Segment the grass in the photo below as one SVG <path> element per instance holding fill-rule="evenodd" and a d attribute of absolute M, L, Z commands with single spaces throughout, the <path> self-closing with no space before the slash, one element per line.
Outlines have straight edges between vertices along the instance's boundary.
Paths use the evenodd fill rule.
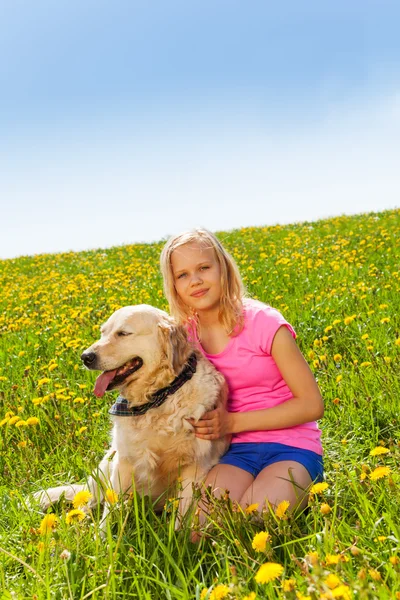
<path fill-rule="evenodd" d="M 400 598 L 399 485 L 400 441 L 399 412 L 400 320 L 399 316 L 400 210 L 395 210 L 293 225 L 244 229 L 218 234 L 238 263 L 250 295 L 277 307 L 296 328 L 299 344 L 317 378 L 325 400 L 325 415 L 322 423 L 327 489 L 313 496 L 309 510 L 294 518 L 280 518 L 269 509 L 260 518 L 257 513 L 240 511 L 226 499 L 213 505 L 207 534 L 197 546 L 189 542 L 189 526 L 174 532 L 175 501 L 170 499 L 161 515 L 155 514 L 149 499 L 133 496 L 126 505 L 115 504 L 106 542 L 98 538 L 98 510 L 81 521 L 67 524 L 66 513 L 71 509 L 61 501 L 56 508 L 57 525 L 46 534 L 40 527 L 44 515 L 26 503 L 31 493 L 47 486 L 85 479 L 107 448 L 109 432 L 108 408 L 112 398 L 96 399 L 92 393 L 94 375 L 81 367 L 79 353 L 97 338 L 100 325 L 117 307 L 145 302 L 166 309 L 157 262 L 162 244 L 124 246 L 105 250 L 24 257 L 0 262 L 2 288 L 0 326 L 0 580 L 1 598 L 72 599 L 97 598 L 184 599 L 255 598 Z M 280 563 L 285 571 L 268 583 L 257 583 L 255 576 L 261 564 Z M 262 530 L 272 537 L 264 549 L 253 549 L 253 538 Z M 377 447 L 385 450 L 373 457 L 369 452 Z"/>

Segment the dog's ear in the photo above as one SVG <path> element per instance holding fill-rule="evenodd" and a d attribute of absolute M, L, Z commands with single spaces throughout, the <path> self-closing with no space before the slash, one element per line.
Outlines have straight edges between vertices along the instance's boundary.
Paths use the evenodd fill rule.
<path fill-rule="evenodd" d="M 188 357 L 188 341 L 186 329 L 182 326 L 166 320 L 164 322 L 159 324 L 160 331 L 164 348 L 171 370 L 177 375 L 181 372 L 182 368 Z"/>

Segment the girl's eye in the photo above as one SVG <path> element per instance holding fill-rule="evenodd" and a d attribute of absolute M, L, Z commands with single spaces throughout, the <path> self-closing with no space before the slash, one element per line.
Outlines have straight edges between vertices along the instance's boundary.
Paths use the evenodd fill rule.
<path fill-rule="evenodd" d="M 180 279 L 186 276 L 186 273 L 180 273 L 182 274 L 178 275 L 177 279 Z"/>
<path fill-rule="evenodd" d="M 118 333 L 117 331 L 117 336 L 121 337 L 126 336 L 132 335 L 131 334 L 130 332 L 120 331 Z"/>
<path fill-rule="evenodd" d="M 206 270 L 210 268 L 208 265 L 203 265 L 201 268 L 201 270 Z"/>

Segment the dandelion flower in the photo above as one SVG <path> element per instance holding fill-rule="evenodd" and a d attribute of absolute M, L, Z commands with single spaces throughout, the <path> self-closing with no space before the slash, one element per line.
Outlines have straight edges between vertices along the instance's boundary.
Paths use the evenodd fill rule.
<path fill-rule="evenodd" d="M 382 577 L 381 576 L 380 572 L 375 569 L 369 569 L 368 571 L 371 577 L 374 581 L 380 581 Z"/>
<path fill-rule="evenodd" d="M 255 592 L 251 592 L 251 593 L 243 597 L 242 600 L 255 600 L 256 598 L 256 594 Z"/>
<path fill-rule="evenodd" d="M 342 359 L 342 355 L 340 354 L 335 354 L 334 357 L 333 356 L 335 362 L 340 362 Z"/>
<path fill-rule="evenodd" d="M 329 598 L 337 598 L 343 600 L 351 600 L 352 596 L 348 586 L 347 586 L 343 584 L 330 591 Z"/>
<path fill-rule="evenodd" d="M 337 565 L 340 561 L 340 555 L 328 554 L 326 556 L 326 565 L 330 566 L 331 565 Z"/>
<path fill-rule="evenodd" d="M 252 543 L 252 548 L 259 552 L 264 552 L 266 549 L 267 545 L 271 539 L 271 537 L 269 533 L 264 531 L 261 531 L 254 536 Z"/>
<path fill-rule="evenodd" d="M 400 562 L 400 560 L 398 556 L 393 556 L 389 557 L 389 562 L 394 566 L 399 564 Z"/>
<path fill-rule="evenodd" d="M 382 446 L 377 446 L 379 447 L 376 447 L 370 451 L 370 456 L 375 456 L 389 453 L 391 451 L 387 448 Z"/>
<path fill-rule="evenodd" d="M 39 527 L 39 531 L 41 535 L 46 535 L 46 534 L 51 532 L 56 526 L 58 521 L 58 517 L 53 513 L 48 513 L 50 514 L 45 515 L 41 522 L 41 523 Z"/>
<path fill-rule="evenodd" d="M 40 423 L 39 419 L 36 417 L 30 417 L 26 420 L 26 424 L 32 426 L 34 426 Z"/>
<path fill-rule="evenodd" d="M 259 503 L 253 503 L 255 504 L 250 504 L 250 505 L 246 507 L 245 512 L 247 514 L 251 514 L 254 512 L 256 512 L 259 506 Z"/>
<path fill-rule="evenodd" d="M 12 416 L 8 421 L 9 426 L 14 424 L 20 420 L 20 417 L 18 416 Z"/>
<path fill-rule="evenodd" d="M 293 578 L 289 578 L 289 579 L 283 581 L 282 584 L 282 588 L 284 592 L 287 592 L 294 591 L 294 590 L 296 586 L 296 582 Z"/>
<path fill-rule="evenodd" d="M 272 581 L 276 579 L 281 576 L 284 570 L 283 566 L 278 563 L 268 562 L 262 565 L 257 572 L 255 576 L 256 583 L 267 583 Z"/>
<path fill-rule="evenodd" d="M 111 504 L 115 504 L 118 500 L 118 494 L 113 490 L 109 488 L 108 488 L 105 493 L 105 494 L 107 501 Z"/>
<path fill-rule="evenodd" d="M 24 440 L 17 443 L 18 447 L 25 448 L 27 446 L 27 442 L 28 441 Z"/>
<path fill-rule="evenodd" d="M 343 378 L 343 376 L 342 375 L 338 375 L 336 378 L 336 382 L 339 383 Z"/>
<path fill-rule="evenodd" d="M 372 364 L 371 362 L 367 361 L 363 362 L 360 365 L 360 367 L 364 368 L 367 367 L 371 366 Z"/>
<path fill-rule="evenodd" d="M 79 508 L 86 505 L 93 496 L 92 495 L 89 491 L 85 490 L 82 491 L 78 492 L 77 493 L 73 499 L 73 504 L 74 508 Z"/>
<path fill-rule="evenodd" d="M 400 346 L 400 338 L 397 338 L 395 341 L 395 345 L 398 346 Z"/>
<path fill-rule="evenodd" d="M 27 426 L 27 421 L 21 419 L 15 423 L 15 426 L 18 427 L 23 427 Z"/>
<path fill-rule="evenodd" d="M 285 514 L 290 505 L 290 502 L 286 500 L 280 502 L 276 509 L 275 513 L 278 519 L 282 519 L 286 517 L 286 515 Z"/>
<path fill-rule="evenodd" d="M 381 466 L 376 468 L 369 475 L 370 479 L 374 480 L 374 481 L 382 478 L 389 475 L 391 471 L 390 467 L 385 466 Z"/>
<path fill-rule="evenodd" d="M 325 580 L 325 584 L 332 590 L 338 587 L 341 582 L 339 578 L 335 574 L 331 573 L 330 573 Z"/>
<path fill-rule="evenodd" d="M 332 509 L 331 508 L 328 503 L 322 503 L 320 507 L 320 511 L 322 515 L 326 515 L 330 513 Z"/>
<path fill-rule="evenodd" d="M 82 510 L 78 509 L 73 509 L 66 514 L 66 523 L 69 525 L 73 523 L 79 522 L 83 520 L 86 516 L 86 515 Z"/>
<path fill-rule="evenodd" d="M 311 488 L 310 491 L 311 494 L 318 494 L 324 492 L 329 487 L 328 483 L 324 482 L 314 484 Z"/>
<path fill-rule="evenodd" d="M 225 598 L 226 598 L 229 593 L 229 587 L 223 584 L 219 584 L 211 591 L 210 596 L 210 600 L 221 600 Z"/>

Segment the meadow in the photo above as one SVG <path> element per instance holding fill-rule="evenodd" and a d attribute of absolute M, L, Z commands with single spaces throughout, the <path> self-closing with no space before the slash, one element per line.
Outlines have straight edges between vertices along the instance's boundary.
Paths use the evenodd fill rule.
<path fill-rule="evenodd" d="M 113 517 L 104 542 L 98 537 L 99 511 L 86 514 L 62 501 L 46 516 L 27 500 L 36 490 L 71 481 L 83 481 L 108 447 L 110 424 L 108 410 L 115 393 L 98 400 L 92 393 L 95 375 L 84 369 L 78 356 L 99 336 L 99 327 L 117 307 L 144 302 L 166 309 L 157 260 L 163 243 L 131 245 L 76 253 L 43 255 L 0 261 L 1 296 L 0 331 L 0 599 L 69 599 L 106 598 L 244 600 L 279 598 L 290 600 L 400 598 L 400 432 L 399 409 L 400 387 L 400 209 L 293 225 L 241 229 L 217 234 L 238 263 L 249 294 L 279 309 L 298 332 L 298 343 L 318 381 L 326 404 L 322 422 L 326 482 L 313 490 L 309 509 L 293 518 L 282 505 L 278 510 L 266 507 L 260 516 L 253 505 L 241 510 L 226 498 L 210 504 L 211 513 L 206 534 L 196 546 L 189 541 L 189 526 L 174 532 L 175 497 L 167 499 L 162 514 L 155 514 L 149 499 L 132 496 L 126 505 L 109 493 Z"/>

